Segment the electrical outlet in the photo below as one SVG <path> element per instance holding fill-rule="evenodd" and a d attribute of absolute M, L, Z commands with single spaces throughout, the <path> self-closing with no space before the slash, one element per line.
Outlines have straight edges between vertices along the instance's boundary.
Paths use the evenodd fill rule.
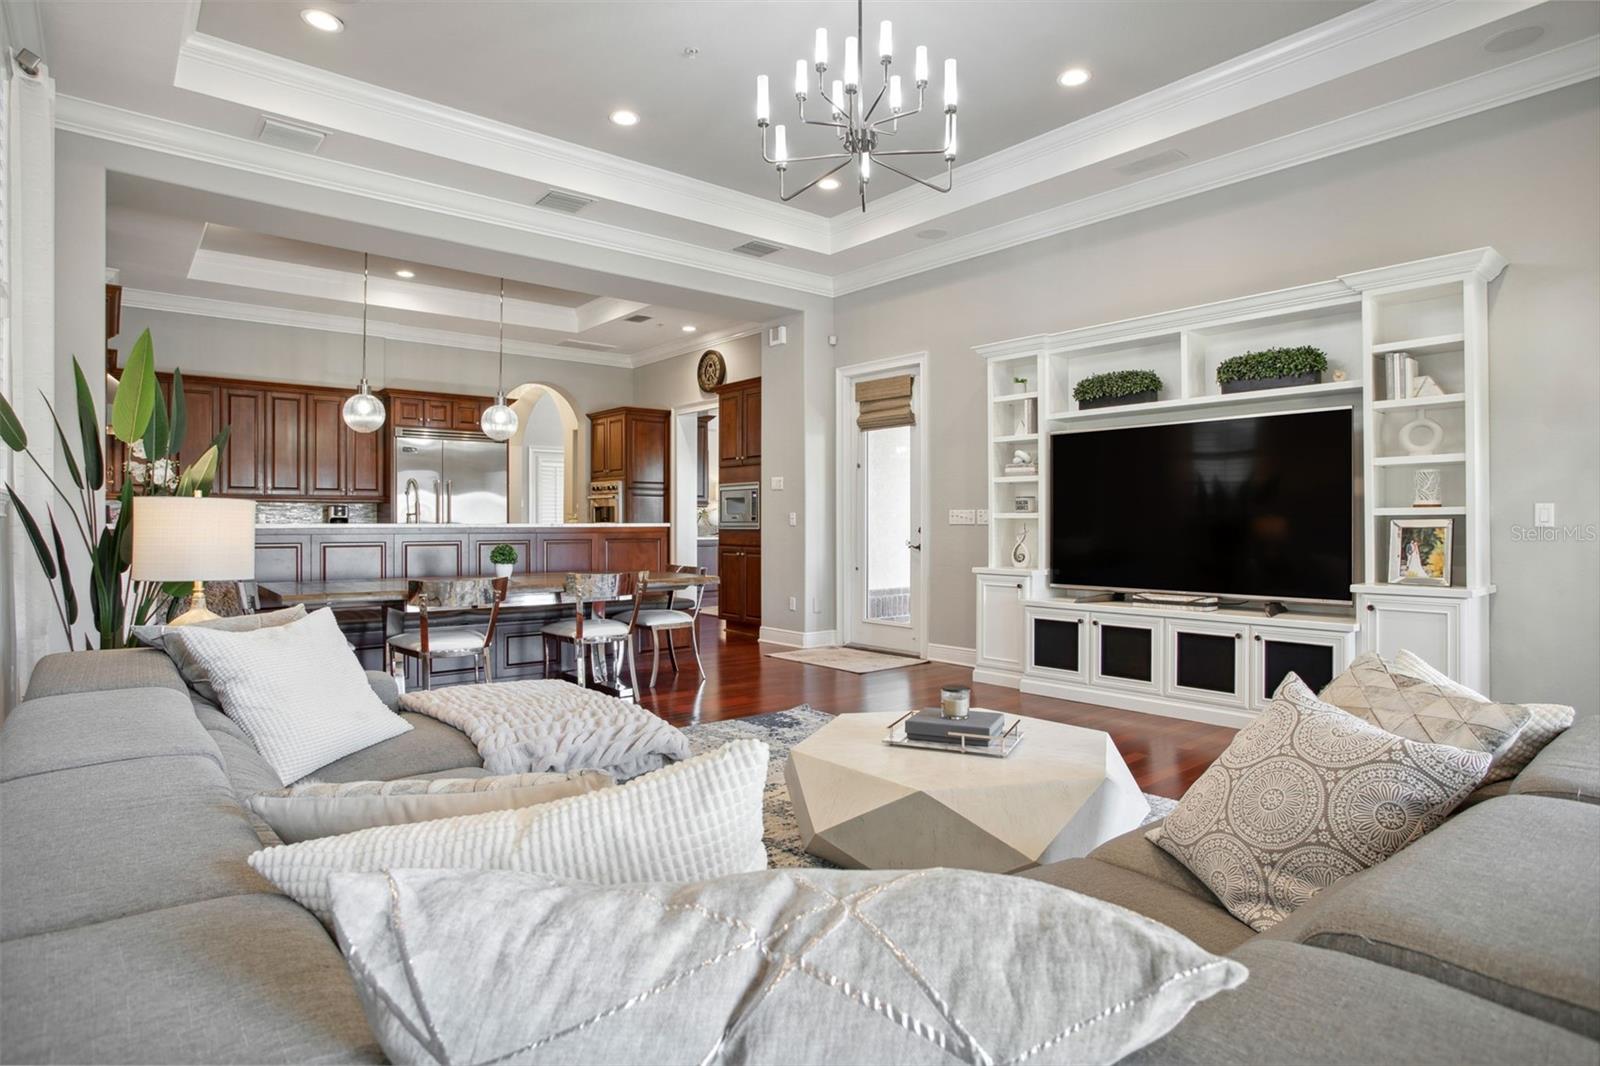
<path fill-rule="evenodd" d="M 772 491 L 782 491 L 784 488 L 784 477 L 780 476 L 772 476 L 770 483 Z"/>
<path fill-rule="evenodd" d="M 797 526 L 797 512 L 788 512 L 788 525 L 792 527 Z"/>
<path fill-rule="evenodd" d="M 1534 503 L 1534 526 L 1540 528 L 1552 528 L 1556 525 L 1555 516 L 1555 503 Z"/>
<path fill-rule="evenodd" d="M 797 598 L 791 595 L 788 599 L 788 609 L 791 613 L 797 611 Z"/>
<path fill-rule="evenodd" d="M 988 509 L 978 509 L 976 512 L 976 524 L 980 526 L 988 526 L 990 523 L 990 513 Z"/>
<path fill-rule="evenodd" d="M 820 604 L 819 597 L 812 595 L 810 600 L 811 608 L 811 613 L 816 614 L 820 614 Z"/>
<path fill-rule="evenodd" d="M 949 514 L 949 525 L 974 525 L 976 521 L 976 512 L 971 509 L 950 509 Z"/>

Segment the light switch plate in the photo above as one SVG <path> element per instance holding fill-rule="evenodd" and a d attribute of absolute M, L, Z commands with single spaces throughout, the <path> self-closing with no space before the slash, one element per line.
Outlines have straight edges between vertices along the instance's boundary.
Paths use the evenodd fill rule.
<path fill-rule="evenodd" d="M 771 489 L 774 491 L 782 491 L 784 488 L 784 477 L 780 476 L 773 476 L 771 479 Z"/>
<path fill-rule="evenodd" d="M 1552 528 L 1556 525 L 1555 514 L 1555 505 L 1554 502 L 1534 503 L 1534 526 L 1540 528 Z"/>
<path fill-rule="evenodd" d="M 788 512 L 788 525 L 792 527 L 797 526 L 797 512 Z"/>
<path fill-rule="evenodd" d="M 949 525 L 976 525 L 976 512 L 971 509 L 949 509 Z"/>
<path fill-rule="evenodd" d="M 976 512 L 976 524 L 982 526 L 986 526 L 990 524 L 990 513 L 988 509 L 978 509 Z"/>
<path fill-rule="evenodd" d="M 788 609 L 791 613 L 797 611 L 797 598 L 791 595 L 788 599 Z"/>

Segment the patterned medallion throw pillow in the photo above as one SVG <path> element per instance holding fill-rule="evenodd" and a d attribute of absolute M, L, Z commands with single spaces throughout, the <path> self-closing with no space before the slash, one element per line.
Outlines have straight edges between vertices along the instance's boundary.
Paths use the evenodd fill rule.
<path fill-rule="evenodd" d="M 1496 771 L 1530 721 L 1530 711 L 1518 705 L 1494 703 L 1471 692 L 1428 682 L 1392 666 L 1374 652 L 1359 656 L 1324 688 L 1319 698 L 1382 729 L 1408 739 L 1488 753 L 1492 763 L 1485 784 L 1498 779 Z"/>
<path fill-rule="evenodd" d="M 1233 916 L 1260 932 L 1272 927 L 1329 884 L 1383 861 L 1437 826 L 1481 781 L 1491 761 L 1488 754 L 1397 737 L 1318 699 L 1297 676 L 1289 674 L 1266 712 L 1239 733 L 1219 758 L 1184 795 L 1174 813 L 1146 836 L 1200 877 Z"/>
<path fill-rule="evenodd" d="M 1530 715 L 1527 723 L 1511 744 L 1496 756 L 1485 779 L 1485 785 L 1513 777 L 1520 773 L 1544 747 L 1572 725 L 1575 720 L 1575 708 L 1568 705 L 1545 703 L 1526 703 L 1520 705 Z M 1491 703 L 1488 697 L 1454 681 L 1415 653 L 1401 648 L 1392 664 L 1393 671 L 1435 685 L 1454 694 L 1483 703 Z"/>

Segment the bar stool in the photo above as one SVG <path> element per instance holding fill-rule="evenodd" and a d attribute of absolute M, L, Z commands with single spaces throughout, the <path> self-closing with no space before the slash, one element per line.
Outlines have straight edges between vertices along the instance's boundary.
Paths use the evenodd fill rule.
<path fill-rule="evenodd" d="M 474 665 L 474 682 L 481 676 L 485 683 L 492 682 L 492 642 L 499 609 L 506 596 L 508 578 L 475 578 L 451 580 L 414 580 L 409 583 L 404 609 L 388 608 L 385 615 L 386 656 L 391 672 L 407 658 L 418 659 L 422 689 L 431 689 L 431 664 L 434 659 L 472 658 Z M 486 629 L 470 626 L 430 627 L 429 609 L 452 611 L 489 609 L 490 613 Z M 413 610 L 420 615 L 419 630 L 405 631 L 405 615 Z"/>
<path fill-rule="evenodd" d="M 675 675 L 679 670 L 673 638 L 675 632 L 687 629 L 691 636 L 691 646 L 702 684 L 705 679 L 698 643 L 697 618 L 703 585 L 695 585 L 689 590 L 665 589 L 653 594 L 660 604 L 652 606 L 648 572 L 640 572 L 636 579 L 634 608 L 629 625 L 629 634 L 638 631 L 649 632 L 652 648 L 652 668 L 649 685 L 654 688 L 658 672 L 660 653 L 660 635 L 666 632 L 668 652 Z M 635 641 L 629 640 L 628 645 L 630 676 L 637 687 L 637 677 L 634 656 Z M 693 567 L 675 566 L 673 572 L 703 574 L 705 570 Z M 678 608 L 686 591 L 693 593 L 687 610 Z"/>
<path fill-rule="evenodd" d="M 568 573 L 565 580 L 563 596 L 573 604 L 573 617 L 548 624 L 541 629 L 544 677 L 553 677 L 550 649 L 553 641 L 557 649 L 556 659 L 559 666 L 561 645 L 574 645 L 576 676 L 578 685 L 588 687 L 593 675 L 586 667 L 586 658 L 613 645 L 627 643 L 631 632 L 630 624 L 603 615 L 605 601 L 620 599 L 623 575 L 619 573 L 588 574 Z M 593 605 L 595 614 L 585 618 L 586 605 Z M 619 648 L 618 663 L 623 658 Z"/>

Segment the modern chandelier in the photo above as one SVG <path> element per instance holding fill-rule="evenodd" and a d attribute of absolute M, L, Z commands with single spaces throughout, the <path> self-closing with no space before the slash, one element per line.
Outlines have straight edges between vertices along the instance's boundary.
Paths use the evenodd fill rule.
<path fill-rule="evenodd" d="M 363 259 L 362 369 L 358 391 L 346 400 L 342 409 L 343 422 L 356 433 L 372 433 L 383 426 L 386 416 L 386 409 L 380 398 L 370 391 L 367 375 L 368 305 L 368 280 L 369 256 L 364 252 Z"/>
<path fill-rule="evenodd" d="M 831 110 L 828 120 L 807 118 L 805 107 L 811 87 L 805 59 L 796 60 L 794 82 L 798 123 L 832 128 L 842 150 L 817 155 L 790 156 L 785 124 L 775 125 L 769 153 L 767 130 L 771 123 L 768 76 L 757 76 L 756 121 L 761 133 L 763 159 L 777 168 L 780 200 L 788 202 L 854 162 L 861 208 L 866 211 L 868 185 L 875 164 L 940 193 L 951 191 L 957 147 L 957 90 L 956 59 L 946 58 L 943 70 L 944 135 L 940 148 L 880 148 L 880 139 L 898 135 L 900 121 L 921 112 L 930 71 L 926 46 L 915 47 L 912 79 L 916 93 L 915 107 L 905 111 L 905 93 L 900 75 L 891 73 L 894 49 L 891 21 L 880 22 L 878 53 L 883 81 L 869 101 L 862 77 L 860 47 L 863 36 L 863 0 L 858 0 L 857 34 L 845 39 L 842 76 L 827 86 L 824 79 L 829 67 L 829 44 L 826 28 L 816 30 L 813 66 L 816 74 L 815 93 Z M 885 157 L 943 155 L 945 171 L 942 185 L 899 169 Z M 793 192 L 786 191 L 786 171 L 791 163 L 833 161 L 840 161 Z"/>

